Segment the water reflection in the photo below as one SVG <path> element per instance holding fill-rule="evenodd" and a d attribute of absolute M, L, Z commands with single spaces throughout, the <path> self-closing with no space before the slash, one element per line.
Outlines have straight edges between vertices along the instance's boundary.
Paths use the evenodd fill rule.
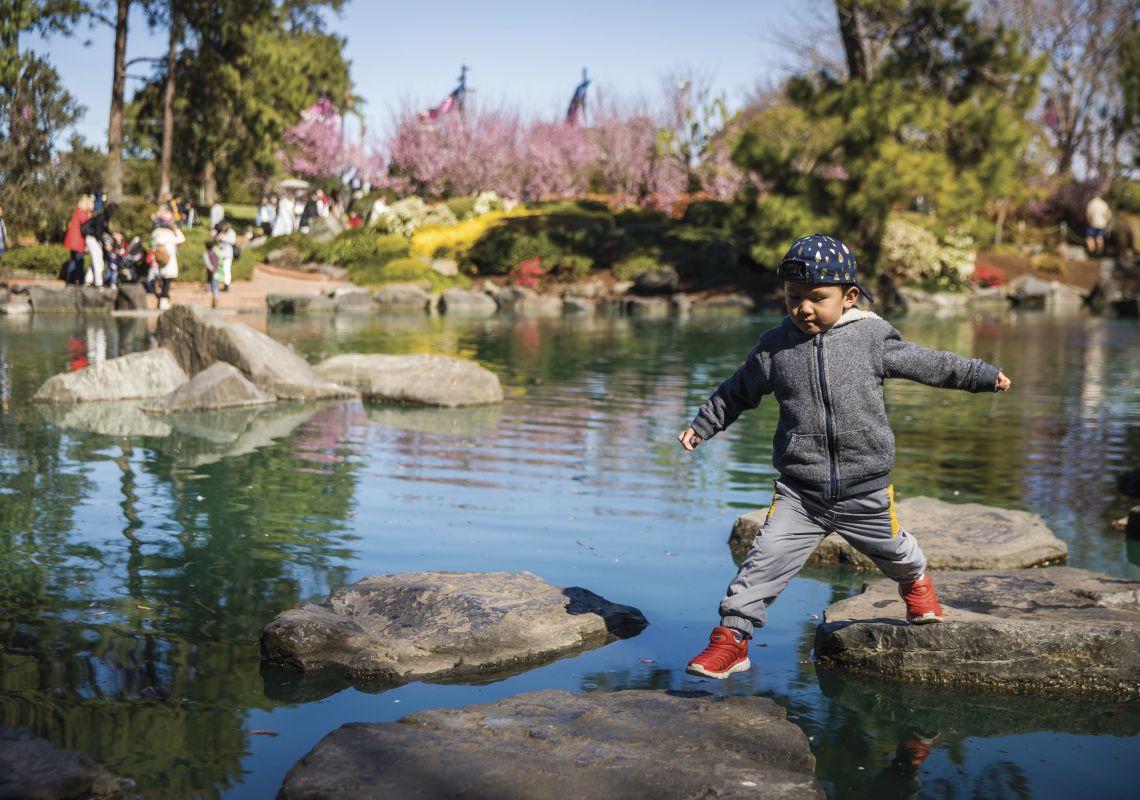
<path fill-rule="evenodd" d="M 264 755 L 247 731 L 268 714 L 295 758 L 315 739 L 343 722 L 396 717 L 424 705 L 481 702 L 480 688 L 424 687 L 329 696 L 319 681 L 282 687 L 261 673 L 256 632 L 279 612 L 369 574 L 427 569 L 529 570 L 560 586 L 579 585 L 642 609 L 653 622 L 634 652 L 620 643 L 502 681 L 486 691 L 708 688 L 682 673 L 733 570 L 726 542 L 734 515 L 766 504 L 772 494 L 771 441 L 777 410 L 769 401 L 697 454 L 682 454 L 672 437 L 716 383 L 734 369 L 771 318 L 456 320 L 426 316 L 314 315 L 254 320 L 313 360 L 342 352 L 435 353 L 473 358 L 500 375 L 508 396 L 501 405 L 456 410 L 408 409 L 347 403 L 281 406 L 219 414 L 145 418 L 155 429 L 128 426 L 129 409 L 41 409 L 28 401 L 43 380 L 82 359 L 107 358 L 153 346 L 147 320 L 31 317 L 0 322 L 0 484 L 0 719 L 96 757 L 155 797 L 272 796 L 290 764 Z M 898 325 L 917 344 L 960 350 L 1002 364 L 1016 383 L 1008 396 L 964 395 L 893 381 L 886 386 L 889 412 L 899 445 L 896 491 L 1024 508 L 1040 513 L 1071 549 L 1071 565 L 1140 578 L 1140 545 L 1107 528 L 1130 504 L 1114 488 L 1115 476 L 1140 456 L 1140 329 L 1123 321 L 996 314 L 963 320 L 908 319 Z M 813 739 L 819 774 L 832 796 L 912 796 L 981 796 L 1049 795 L 1062 783 L 1039 760 L 1040 737 L 1071 746 L 1119 741 L 1134 748 L 1140 729 L 1135 708 L 1111 703 L 920 690 L 824 673 L 807 662 L 815 624 L 809 615 L 857 590 L 864 578 L 832 570 L 805 570 L 776 605 L 753 671 L 717 691 L 766 694 L 782 704 Z M 1130 784 L 1124 767 L 1089 758 L 1104 768 L 1085 783 L 1103 796 Z M 939 734 L 916 771 L 914 747 Z"/>

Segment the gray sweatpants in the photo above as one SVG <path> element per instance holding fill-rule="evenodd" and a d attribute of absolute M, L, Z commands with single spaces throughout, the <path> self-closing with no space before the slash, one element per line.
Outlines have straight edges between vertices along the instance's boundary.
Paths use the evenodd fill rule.
<path fill-rule="evenodd" d="M 901 528 L 896 517 L 892 486 L 865 494 L 828 502 L 813 493 L 795 489 L 776 480 L 774 497 L 765 523 L 731 584 L 720 606 L 721 624 L 750 634 L 755 627 L 762 627 L 767 621 L 766 609 L 801 569 L 812 552 L 826 534 L 835 531 L 857 550 L 870 558 L 885 575 L 898 582 L 909 582 L 921 577 L 926 567 L 926 559 L 916 539 Z"/>

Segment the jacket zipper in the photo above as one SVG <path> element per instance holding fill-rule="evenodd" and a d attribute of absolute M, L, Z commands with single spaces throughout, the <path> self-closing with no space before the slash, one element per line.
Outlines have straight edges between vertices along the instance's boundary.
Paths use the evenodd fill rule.
<path fill-rule="evenodd" d="M 826 446 L 829 465 L 829 498 L 834 499 L 838 497 L 838 470 L 833 419 L 824 363 L 823 342 L 823 333 L 818 334 L 815 341 L 820 385 L 826 424 Z"/>

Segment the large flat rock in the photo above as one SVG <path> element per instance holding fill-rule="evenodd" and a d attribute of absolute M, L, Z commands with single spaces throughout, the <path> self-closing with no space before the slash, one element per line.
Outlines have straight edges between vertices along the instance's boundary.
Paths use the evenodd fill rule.
<path fill-rule="evenodd" d="M 268 404 L 277 401 L 275 396 L 260 389 L 252 383 L 235 367 L 223 362 L 216 362 L 168 394 L 143 404 L 141 410 L 151 413 L 167 414 L 181 412 L 192 412 Z"/>
<path fill-rule="evenodd" d="M 822 665 L 846 668 L 893 680 L 975 685 L 1021 691 L 1098 691 L 1135 696 L 1140 690 L 1140 582 L 1068 567 L 975 572 L 946 572 L 933 574 L 946 622 L 911 627 L 904 622 L 905 609 L 893 581 L 870 582 L 863 593 L 829 606 L 815 636 L 815 652 Z"/>
<path fill-rule="evenodd" d="M 24 798 L 30 800 L 73 800 L 80 797 L 89 800 L 107 800 L 123 797 L 133 785 L 129 782 L 122 781 L 84 753 L 61 749 L 23 729 L 0 724 L 0 798 Z"/>
<path fill-rule="evenodd" d="M 554 587 L 530 573 L 481 573 L 423 572 L 370 577 L 332 592 L 324 604 L 307 603 L 280 614 L 261 631 L 261 656 L 267 664 L 308 673 L 329 669 L 351 680 L 396 684 L 415 679 L 475 679 L 494 673 L 515 671 L 639 632 L 647 623 L 640 610 L 612 603 L 585 589 Z"/>
<path fill-rule="evenodd" d="M 485 368 L 469 360 L 433 355 L 342 354 L 330 358 L 314 367 L 318 375 L 336 383 L 360 388 L 366 399 L 392 403 L 452 407 L 500 402 L 503 398 L 503 392 L 498 376 Z"/>
<path fill-rule="evenodd" d="M 344 725 L 324 738 L 288 772 L 278 800 L 315 800 L 319 798 L 398 798 L 410 800 L 445 798 L 511 798 L 515 800 L 642 800 L 646 798 L 821 798 L 825 795 L 814 774 L 814 760 L 804 733 L 785 718 L 784 708 L 766 698 L 630 690 L 611 693 L 574 694 L 559 690 L 514 696 L 490 705 L 419 712 L 392 723 Z"/>
<path fill-rule="evenodd" d="M 1068 546 L 1053 533 L 1038 515 L 1027 512 L 987 506 L 975 503 L 953 504 L 929 497 L 919 496 L 903 500 L 895 505 L 900 525 L 918 539 L 932 570 L 965 570 L 1018 568 L 1063 563 L 1068 557 Z M 877 571 L 875 564 L 836 534 L 829 534 L 821 543 L 809 559 L 808 564 L 825 565 L 837 564 L 855 569 Z M 729 541 L 734 556 L 746 553 L 764 522 L 768 508 L 737 517 Z"/>
<path fill-rule="evenodd" d="M 444 290 L 439 302 L 440 310 L 449 315 L 473 317 L 487 317 L 492 316 L 497 312 L 498 308 L 496 301 L 482 292 L 456 288 Z"/>
<path fill-rule="evenodd" d="M 296 400 L 330 399 L 356 397 L 356 392 L 320 377 L 305 359 L 286 346 L 242 323 L 227 320 L 197 306 L 178 305 L 159 316 L 157 330 L 159 342 L 174 353 L 178 361 L 189 374 L 195 375 L 217 361 L 229 363 L 241 371 L 258 387 L 282 399 Z"/>
<path fill-rule="evenodd" d="M 188 376 L 171 353 L 163 349 L 154 349 L 115 358 L 71 372 L 56 374 L 43 383 L 34 396 L 34 401 L 42 403 L 72 403 L 115 400 L 148 399 L 166 395 L 188 381 Z"/>
<path fill-rule="evenodd" d="M 52 286 L 32 285 L 25 288 L 33 312 L 37 314 L 50 313 L 78 314 L 109 313 L 114 307 L 116 293 L 113 290 L 86 286 Z"/>

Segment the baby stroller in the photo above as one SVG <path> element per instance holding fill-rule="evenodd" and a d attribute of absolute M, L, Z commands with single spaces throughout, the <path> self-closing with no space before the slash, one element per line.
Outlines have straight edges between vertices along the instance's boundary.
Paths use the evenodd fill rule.
<path fill-rule="evenodd" d="M 125 252 L 120 259 L 118 281 L 124 283 L 134 283 L 142 281 L 146 277 L 147 267 L 147 250 L 137 235 L 130 242 Z"/>

